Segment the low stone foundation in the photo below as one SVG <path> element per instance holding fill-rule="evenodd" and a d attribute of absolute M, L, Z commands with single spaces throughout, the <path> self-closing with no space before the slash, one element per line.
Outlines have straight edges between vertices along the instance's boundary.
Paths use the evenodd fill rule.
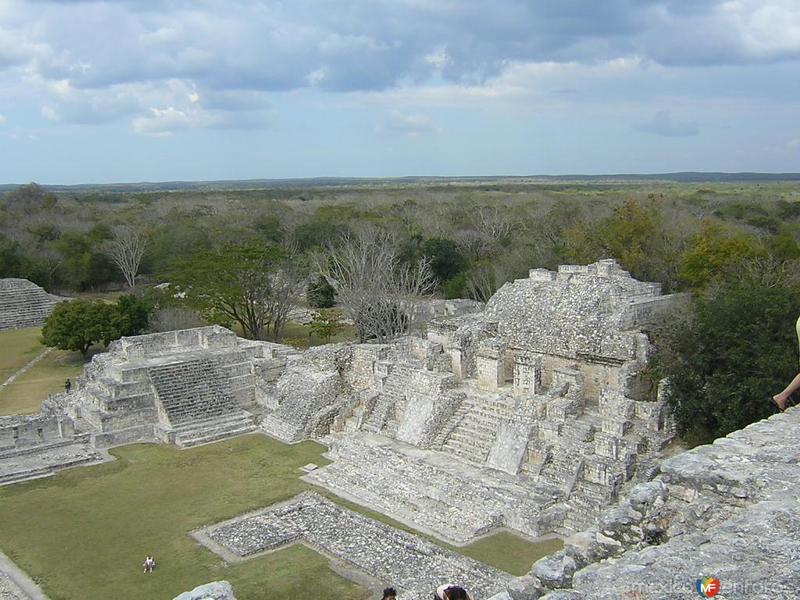
<path fill-rule="evenodd" d="M 514 585 L 514 577 L 479 562 L 442 548 L 420 538 L 346 509 L 316 494 L 307 492 L 286 503 L 210 527 L 196 535 L 201 542 L 210 541 L 209 547 L 220 554 L 220 548 L 236 557 L 244 558 L 300 542 L 353 567 L 385 585 L 397 588 L 400 600 L 429 600 L 437 586 L 447 582 L 457 583 L 469 589 L 476 600 L 487 598 Z"/>
<path fill-rule="evenodd" d="M 558 491 L 545 486 L 525 486 L 518 478 L 469 466 L 443 454 L 422 450 L 375 435 L 364 434 L 341 439 L 335 442 L 327 455 L 336 462 L 307 474 L 303 479 L 439 538 L 451 544 L 462 545 L 499 527 L 508 527 L 530 536 L 535 537 L 554 531 L 563 519 L 561 509 L 553 506 L 558 498 Z"/>

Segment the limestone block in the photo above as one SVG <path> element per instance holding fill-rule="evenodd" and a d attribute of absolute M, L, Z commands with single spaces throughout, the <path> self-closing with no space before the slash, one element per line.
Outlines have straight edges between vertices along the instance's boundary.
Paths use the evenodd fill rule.
<path fill-rule="evenodd" d="M 549 444 L 554 444 L 559 442 L 562 425 L 560 422 L 546 421 L 547 422 L 539 423 L 538 428 L 539 439 L 544 443 Z"/>
<path fill-rule="evenodd" d="M 503 360 L 498 358 L 479 355 L 476 360 L 477 364 L 478 385 L 483 389 L 491 391 L 495 391 L 504 384 L 504 367 Z"/>
<path fill-rule="evenodd" d="M 616 460 L 620 457 L 621 445 L 621 441 L 619 437 L 614 435 L 603 432 L 599 432 L 595 434 L 594 441 L 594 450 L 597 455 Z"/>
<path fill-rule="evenodd" d="M 619 437 L 624 436 L 631 427 L 632 425 L 630 421 L 615 418 L 607 417 L 602 419 L 602 432 L 608 434 Z"/>
<path fill-rule="evenodd" d="M 174 598 L 174 600 L 236 600 L 234 594 L 233 589 L 230 583 L 226 581 L 218 581 L 199 586 L 190 591 L 185 592 Z"/>
<path fill-rule="evenodd" d="M 582 373 L 576 369 L 562 368 L 553 369 L 551 387 L 556 388 L 566 386 L 567 390 L 566 395 L 571 398 L 583 398 L 584 378 Z"/>
<path fill-rule="evenodd" d="M 622 476 L 613 469 L 614 462 L 599 456 L 586 457 L 584 464 L 583 477 L 586 481 L 612 487 L 618 484 Z"/>
<path fill-rule="evenodd" d="M 577 566 L 573 558 L 567 555 L 564 551 L 560 551 L 535 562 L 530 574 L 539 579 L 545 587 L 551 589 L 567 587 L 571 583 L 572 577 L 576 570 Z"/>
<path fill-rule="evenodd" d="M 647 429 L 654 432 L 662 431 L 664 427 L 664 414 L 665 407 L 662 402 L 639 401 L 635 403 L 635 417 L 645 422 Z"/>
<path fill-rule="evenodd" d="M 515 395 L 522 396 L 532 395 L 538 393 L 541 386 L 542 356 L 526 352 L 520 352 L 514 357 L 513 374 L 513 387 Z"/>
<path fill-rule="evenodd" d="M 511 475 L 516 475 L 519 471 L 522 460 L 526 453 L 529 438 L 533 424 L 529 422 L 505 421 L 500 423 L 495 440 L 486 462 L 486 466 L 505 472 Z"/>

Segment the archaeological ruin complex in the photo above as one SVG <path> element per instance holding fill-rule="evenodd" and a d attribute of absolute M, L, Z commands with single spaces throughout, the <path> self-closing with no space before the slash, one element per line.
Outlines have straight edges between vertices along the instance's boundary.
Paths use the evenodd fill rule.
<path fill-rule="evenodd" d="M 654 389 L 645 373 L 651 348 L 646 331 L 684 298 L 660 293 L 659 285 L 635 280 L 612 260 L 584 266 L 561 266 L 558 271 L 532 270 L 528 277 L 505 284 L 487 304 L 431 318 L 424 332 L 381 344 L 330 344 L 302 351 L 276 343 L 244 340 L 224 328 L 214 326 L 120 339 L 92 360 L 69 394 L 55 395 L 33 416 L 0 418 L 0 484 L 47 475 L 60 468 L 106 460 L 106 447 L 133 442 L 163 442 L 188 447 L 254 431 L 291 443 L 312 439 L 328 445 L 329 466 L 307 465 L 304 480 L 458 547 L 501 527 L 532 538 L 552 534 L 566 538 L 565 550 L 535 563 L 530 574 L 518 579 L 354 512 L 311 492 L 191 534 L 228 562 L 237 562 L 292 543 L 304 543 L 377 581 L 396 582 L 404 600 L 428 597 L 433 569 L 472 584 L 477 599 L 517 600 L 615 597 L 622 579 L 636 593 L 646 588 L 651 573 L 665 581 L 681 565 L 699 572 L 709 564 L 745 586 L 744 574 L 724 567 L 739 543 L 761 544 L 757 554 L 766 570 L 772 554 L 752 522 L 777 531 L 800 531 L 795 508 L 784 506 L 800 487 L 797 470 L 789 464 L 799 425 L 797 408 L 701 448 L 666 459 L 663 451 L 675 434 L 660 388 Z M 718 560 L 700 557 L 686 563 L 690 549 L 712 535 L 730 544 Z M 229 585 L 220 583 L 214 593 L 229 598 Z M 378 549 L 367 541 L 377 536 L 385 542 Z M 797 576 L 783 568 L 783 579 Z"/>

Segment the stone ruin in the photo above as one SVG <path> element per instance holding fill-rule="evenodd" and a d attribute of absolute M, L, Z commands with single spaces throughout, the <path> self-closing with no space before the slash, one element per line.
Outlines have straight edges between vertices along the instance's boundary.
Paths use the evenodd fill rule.
<path fill-rule="evenodd" d="M 531 572 L 543 600 L 615 600 L 619 598 L 698 598 L 695 586 L 699 578 L 714 577 L 720 581 L 719 597 L 755 600 L 792 600 L 800 597 L 800 467 L 800 408 L 792 408 L 729 435 L 662 461 L 660 474 L 654 480 L 637 485 L 618 505 L 604 511 L 591 527 L 566 539 L 564 550 L 537 561 Z"/>
<path fill-rule="evenodd" d="M 100 447 L 143 441 L 159 441 L 188 447 L 254 431 L 256 426 L 254 413 L 263 383 L 282 356 L 294 350 L 282 345 L 240 339 L 233 332 L 218 326 L 211 326 L 120 339 L 110 345 L 107 352 L 94 357 L 74 386 L 67 412 L 81 430 L 89 433 L 93 444 Z"/>
<path fill-rule="evenodd" d="M 586 266 L 561 266 L 558 272 L 532 270 L 527 278 L 505 284 L 481 312 L 430 321 L 426 337 L 407 337 L 388 344 L 337 344 L 284 355 L 285 364 L 272 372 L 263 397 L 262 430 L 288 443 L 315 438 L 329 444 L 334 464 L 306 475 L 306 479 L 453 543 L 464 543 L 497 527 L 508 527 L 532 536 L 582 529 L 636 480 L 651 478 L 662 450 L 674 435 L 663 400 L 654 394 L 644 374 L 650 347 L 644 329 L 681 298 L 661 295 L 659 284 L 637 282 L 611 259 Z M 368 438 L 378 434 L 384 442 Z"/>
<path fill-rule="evenodd" d="M 90 436 L 76 431 L 74 422 L 65 412 L 65 394 L 44 401 L 39 413 L 34 415 L 0 416 L 0 486 L 20 481 L 52 475 L 57 470 L 74 466 L 92 464 L 105 460 L 105 455 L 92 446 Z"/>
<path fill-rule="evenodd" d="M 333 464 L 310 470 L 304 479 L 458 545 L 503 526 L 534 537 L 551 532 L 566 536 L 564 550 L 538 561 L 526 577 L 511 578 L 307 493 L 281 505 L 210 527 L 198 539 L 223 556 L 245 558 L 298 540 L 383 581 L 399 577 L 405 584 L 400 598 L 413 598 L 431 586 L 415 575 L 452 567 L 487 594 L 500 590 L 491 600 L 692 597 L 695 577 L 719 576 L 726 597 L 794 598 L 799 590 L 797 533 L 800 529 L 797 437 L 800 433 L 800 409 L 793 409 L 704 446 L 663 461 L 660 452 L 674 434 L 661 394 L 653 394 L 643 376 L 650 348 L 644 329 L 681 298 L 660 295 L 658 285 L 636 281 L 610 260 L 586 266 L 563 266 L 556 272 L 533 270 L 528 277 L 503 286 L 482 311 L 433 319 L 425 335 L 402 338 L 390 344 L 334 344 L 300 352 L 283 345 L 242 340 L 219 326 L 121 339 L 94 360 L 70 392 L 50 398 L 36 416 L 0 418 L 0 485 L 49 474 L 59 468 L 103 460 L 105 446 L 136 441 L 162 441 L 188 446 L 258 429 L 289 443 L 312 438 L 328 443 Z M 196 589 L 188 597 L 228 597 L 230 590 L 219 584 Z M 363 534 L 392 541 L 382 546 L 358 538 Z M 353 525 L 342 532 L 342 518 Z"/>
<path fill-rule="evenodd" d="M 41 326 L 50 314 L 57 303 L 69 299 L 50 294 L 39 286 L 26 279 L 12 278 L 0 279 L 0 330 L 13 329 Z"/>

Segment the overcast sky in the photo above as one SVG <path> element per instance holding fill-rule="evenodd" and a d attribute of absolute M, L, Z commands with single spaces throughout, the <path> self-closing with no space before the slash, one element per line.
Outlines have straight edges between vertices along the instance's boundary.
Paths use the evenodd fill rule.
<path fill-rule="evenodd" d="M 64 183 L 344 176 L 585 174 L 682 171 L 800 171 L 800 0 L 298 0 L 251 2 L 231 0 L 0 1 L 0 182 Z"/>

